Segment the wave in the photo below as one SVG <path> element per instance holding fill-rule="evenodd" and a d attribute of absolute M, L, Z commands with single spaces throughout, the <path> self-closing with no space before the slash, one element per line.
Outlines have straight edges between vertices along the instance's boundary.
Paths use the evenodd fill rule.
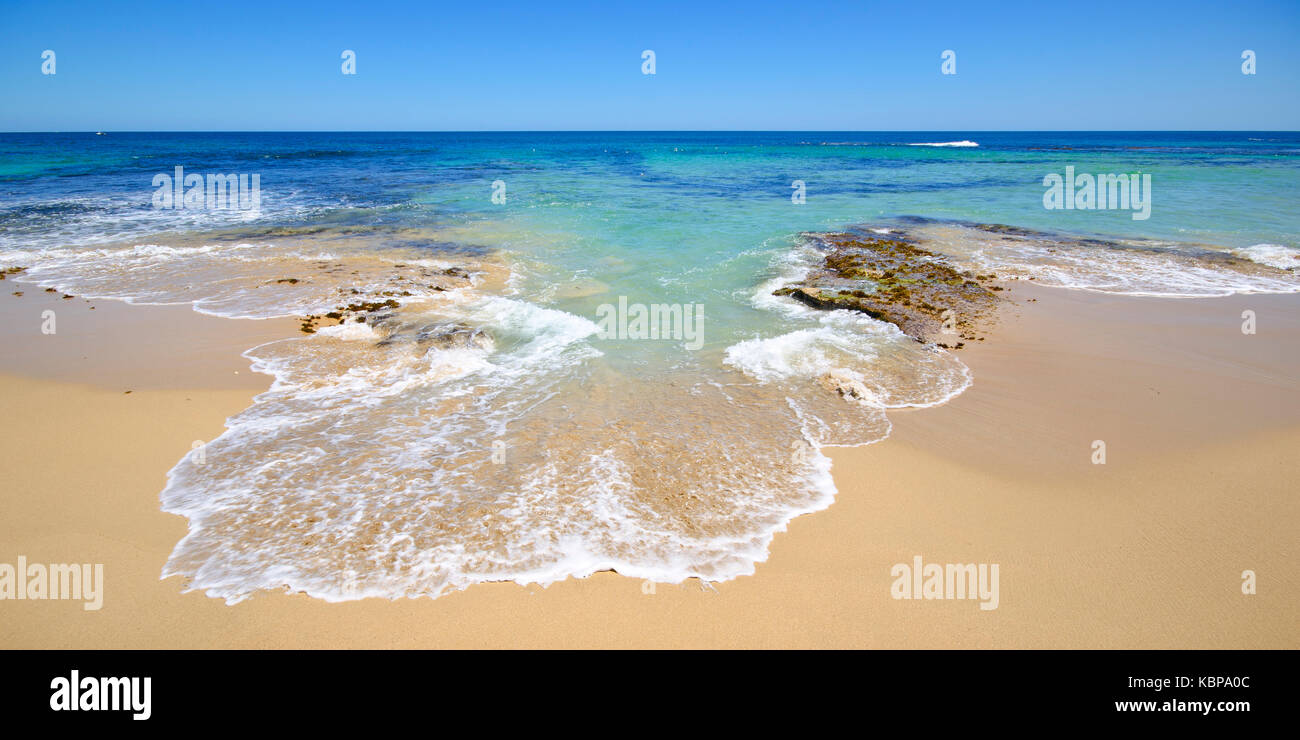
<path fill-rule="evenodd" d="M 1300 268 L 1300 249 L 1277 244 L 1265 243 L 1238 249 L 1232 250 L 1233 254 L 1256 263 L 1279 269 L 1294 271 Z"/>
<path fill-rule="evenodd" d="M 401 296 L 407 303 L 431 299 L 452 287 L 442 272 L 458 264 L 468 264 L 475 269 L 486 269 L 486 265 L 436 257 L 417 251 L 392 250 L 382 255 L 347 248 L 345 244 L 315 245 L 282 245 L 245 243 L 187 246 L 146 244 L 123 247 L 0 251 L 0 261 L 29 267 L 22 279 L 88 298 L 114 299 L 141 305 L 191 304 L 197 312 L 226 318 L 261 319 L 325 314 L 350 303 L 380 301 Z"/>
<path fill-rule="evenodd" d="M 938 142 L 907 143 L 906 146 L 944 147 L 977 147 L 980 145 L 976 142 L 967 140 L 961 140 L 962 141 Z"/>
<path fill-rule="evenodd" d="M 956 267 L 979 274 L 990 274 L 1004 280 L 1032 280 L 1038 285 L 1125 295 L 1182 298 L 1221 297 L 1239 294 L 1300 292 L 1300 272 L 1295 269 L 1297 250 L 1269 243 L 1238 250 L 1144 239 L 1106 239 L 996 225 L 914 219 L 902 222 L 898 233 L 921 242 L 925 247 L 946 255 Z"/>
<path fill-rule="evenodd" d="M 762 382 L 790 382 L 813 390 L 822 379 L 834 382 L 847 381 L 866 389 L 852 395 L 853 402 L 882 409 L 931 407 L 946 403 L 966 389 L 972 380 L 969 370 L 954 356 L 931 346 L 919 345 L 890 325 L 845 311 L 822 317 L 823 325 L 816 328 L 802 329 L 768 338 L 743 341 L 727 348 L 725 362 Z"/>
<path fill-rule="evenodd" d="M 903 146 L 948 147 L 979 147 L 977 142 L 966 140 L 961 141 L 908 143 L 904 142 L 865 142 L 845 141 L 799 142 L 800 145 L 835 146 L 852 147 Z"/>

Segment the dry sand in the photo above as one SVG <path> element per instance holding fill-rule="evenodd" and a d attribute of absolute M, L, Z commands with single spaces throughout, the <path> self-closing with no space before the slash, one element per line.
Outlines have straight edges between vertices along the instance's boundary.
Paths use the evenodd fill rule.
<path fill-rule="evenodd" d="M 1122 298 L 1014 285 L 1012 305 L 988 340 L 959 354 L 975 372 L 975 386 L 945 407 L 894 413 L 894 435 L 873 446 L 832 451 L 840 494 L 831 509 L 795 520 L 754 575 L 706 588 L 696 582 L 647 590 L 644 583 L 607 572 L 542 588 L 489 583 L 435 600 L 376 600 L 332 604 L 297 595 L 264 592 L 236 606 L 183 590 L 181 579 L 158 579 L 164 561 L 186 530 L 185 520 L 158 509 L 166 471 L 198 440 L 210 439 L 270 381 L 249 371 L 241 350 L 296 330 L 294 322 L 231 321 L 201 316 L 184 307 L 138 307 L 103 301 L 67 300 L 7 281 L 0 299 L 0 406 L 5 421 L 0 436 L 0 562 L 103 562 L 106 582 L 103 610 L 90 613 L 73 601 L 0 601 L 0 648 L 327 647 L 906 647 L 1297 648 L 1300 599 L 1300 503 L 1296 496 L 1300 434 L 1300 296 L 1253 296 L 1200 300 Z M 917 555 L 929 562 L 999 564 L 1000 605 L 986 612 L 972 600 L 894 600 L 889 568 Z M 57 310 L 57 336 L 40 335 L 41 310 Z M 1242 335 L 1240 313 L 1256 310 L 1258 334 Z M 1241 573 L 1257 572 L 1258 594 L 1242 594 Z M 1107 464 L 1092 464 L 1094 439 L 1107 444 Z"/>

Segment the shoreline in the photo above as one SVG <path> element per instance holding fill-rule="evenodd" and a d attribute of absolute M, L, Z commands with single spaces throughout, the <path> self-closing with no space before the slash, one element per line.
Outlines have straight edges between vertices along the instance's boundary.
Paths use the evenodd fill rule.
<path fill-rule="evenodd" d="M 653 587 L 607 571 L 542 587 L 490 582 L 438 598 L 330 602 L 266 591 L 232 607 L 158 577 L 169 552 L 186 532 L 186 520 L 158 509 L 166 473 L 196 440 L 211 439 L 272 380 L 251 371 L 239 353 L 264 340 L 294 336 L 296 320 L 234 321 L 199 315 L 186 306 L 131 306 L 113 301 L 60 300 L 39 292 L 0 297 L 9 352 L 0 376 L 5 416 L 6 515 L 0 523 L 3 559 L 23 555 L 33 562 L 102 562 L 106 573 L 104 608 L 96 613 L 60 601 L 0 603 L 10 625 L 6 647 L 1299 647 L 1291 616 L 1300 602 L 1288 527 L 1300 513 L 1287 485 L 1300 471 L 1293 452 L 1300 438 L 1293 368 L 1300 359 L 1300 295 L 1252 295 L 1199 299 L 1133 298 L 1014 284 L 1011 305 L 985 342 L 957 353 L 975 375 L 972 387 L 940 407 L 890 411 L 891 437 L 860 448 L 827 448 L 839 493 L 829 509 L 794 519 L 753 575 L 704 587 L 697 581 Z M 911 601 L 890 599 L 890 566 L 918 556 L 933 561 L 1000 563 L 1003 590 L 998 610 L 982 611 L 971 601 Z M 46 306 L 59 311 L 60 354 L 29 351 L 47 337 L 29 334 Z M 1241 335 L 1239 313 L 1247 304 L 1260 315 L 1260 334 Z M 1240 570 L 1259 572 L 1259 594 L 1240 593 Z M 1107 465 L 1090 462 L 1094 439 L 1107 440 Z"/>

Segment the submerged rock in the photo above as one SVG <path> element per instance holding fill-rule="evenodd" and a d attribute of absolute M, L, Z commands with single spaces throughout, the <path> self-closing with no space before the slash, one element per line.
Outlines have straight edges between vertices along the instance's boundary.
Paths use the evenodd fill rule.
<path fill-rule="evenodd" d="M 417 344 L 430 344 L 441 349 L 491 349 L 493 343 L 490 335 L 479 329 L 462 325 L 441 325 L 422 329 L 416 338 Z"/>
<path fill-rule="evenodd" d="M 1046 232 L 1038 231 L 1021 227 L 1002 224 L 978 223 L 974 223 L 970 225 L 977 229 L 991 233 L 1018 236 L 1035 237 L 1050 236 Z"/>
<path fill-rule="evenodd" d="M 420 345 L 428 345 L 442 350 L 453 349 L 479 349 L 490 350 L 494 344 L 491 336 L 482 330 L 458 323 L 442 323 L 422 325 L 408 324 L 394 325 L 389 316 L 387 321 L 378 322 L 380 327 L 393 326 L 392 331 L 377 344 L 383 347 L 409 343 Z"/>
<path fill-rule="evenodd" d="M 397 325 L 396 314 L 391 312 L 385 313 L 371 313 L 362 317 L 371 327 L 377 328 L 391 327 Z"/>

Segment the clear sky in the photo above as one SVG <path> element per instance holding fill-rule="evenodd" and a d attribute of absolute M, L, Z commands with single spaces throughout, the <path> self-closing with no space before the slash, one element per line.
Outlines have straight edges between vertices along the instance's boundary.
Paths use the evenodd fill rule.
<path fill-rule="evenodd" d="M 546 1 L 475 0 L 455 3 L 317 0 L 309 3 L 223 1 L 195 2 L 0 0 L 0 131 L 245 130 L 1130 130 L 1203 129 L 1300 130 L 1300 0 L 1136 2 L 870 2 Z M 357 75 L 341 74 L 344 49 L 357 52 Z M 956 75 L 941 75 L 942 51 L 956 52 Z M 1243 75 L 1241 53 L 1256 51 L 1257 74 Z M 641 52 L 655 50 L 656 75 L 643 75 Z M 42 51 L 55 51 L 55 75 L 42 75 Z"/>

